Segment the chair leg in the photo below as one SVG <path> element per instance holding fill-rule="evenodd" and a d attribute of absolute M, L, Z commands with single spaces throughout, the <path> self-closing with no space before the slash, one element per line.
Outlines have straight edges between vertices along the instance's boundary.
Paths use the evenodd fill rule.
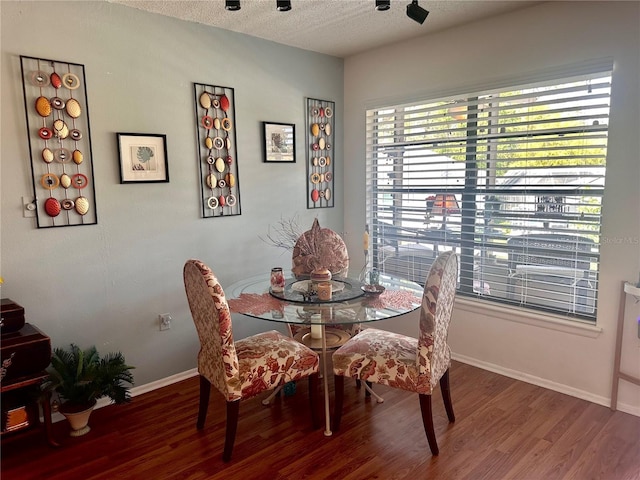
<path fill-rule="evenodd" d="M 441 378 L 440 383 L 441 391 L 447 415 L 450 422 L 455 422 L 455 417 L 452 405 L 449 378 L 449 370 L 448 368 Z"/>
<path fill-rule="evenodd" d="M 227 401 L 227 408 L 226 431 L 225 442 L 223 456 L 223 461 L 226 462 L 230 461 L 235 440 L 238 422 L 240 401 Z"/>
<path fill-rule="evenodd" d="M 344 396 L 344 377 L 340 375 L 334 375 L 334 393 L 335 397 L 334 416 L 332 430 L 334 431 L 338 431 L 340 426 L 342 413 L 343 404 Z"/>
<path fill-rule="evenodd" d="M 434 428 L 432 413 L 431 395 L 423 394 L 419 394 L 420 405 L 422 414 L 423 423 L 427 438 L 431 451 L 434 456 L 438 455 L 439 451 L 436 439 Z"/>
<path fill-rule="evenodd" d="M 309 392 L 310 406 L 312 418 L 312 425 L 314 430 L 320 428 L 320 419 L 318 409 L 318 401 L 317 403 L 318 393 L 319 375 L 320 374 L 316 373 L 309 376 Z"/>
<path fill-rule="evenodd" d="M 204 376 L 200 375 L 200 388 L 199 409 L 197 423 L 197 429 L 199 430 L 203 429 L 207 414 L 209 402 L 210 394 L 210 390 L 211 384 Z"/>

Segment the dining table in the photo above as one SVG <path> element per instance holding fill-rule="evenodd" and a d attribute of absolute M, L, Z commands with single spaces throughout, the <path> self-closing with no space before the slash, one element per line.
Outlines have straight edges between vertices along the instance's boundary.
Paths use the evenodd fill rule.
<path fill-rule="evenodd" d="M 302 277 L 286 279 L 284 288 L 281 292 L 271 290 L 269 271 L 235 282 L 224 289 L 231 312 L 270 322 L 288 325 L 294 338 L 314 350 L 321 353 L 323 378 L 325 421 L 325 436 L 331 436 L 327 360 L 327 353 L 340 347 L 366 324 L 401 316 L 420 308 L 424 288 L 420 284 L 398 277 L 382 273 L 375 276 L 375 284 L 348 277 L 335 277 L 330 280 L 331 288 L 331 299 L 322 300 L 317 296 L 317 286 L 308 278 Z"/>

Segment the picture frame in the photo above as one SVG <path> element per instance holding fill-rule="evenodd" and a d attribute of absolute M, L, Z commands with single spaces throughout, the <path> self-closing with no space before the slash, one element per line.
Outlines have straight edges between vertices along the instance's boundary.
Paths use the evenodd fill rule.
<path fill-rule="evenodd" d="M 117 133 L 119 159 L 120 163 L 120 183 L 169 183 L 168 161 L 166 143 L 166 134 Z"/>
<path fill-rule="evenodd" d="M 263 128 L 263 142 L 264 162 L 273 163 L 296 163 L 295 140 L 295 124 L 270 122 L 262 122 Z"/>

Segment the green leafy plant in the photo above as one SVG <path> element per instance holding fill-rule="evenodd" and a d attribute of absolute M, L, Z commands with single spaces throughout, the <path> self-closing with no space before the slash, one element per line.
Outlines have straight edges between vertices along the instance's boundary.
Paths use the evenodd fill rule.
<path fill-rule="evenodd" d="M 96 400 L 106 395 L 116 404 L 128 403 L 131 398 L 128 384 L 133 384 L 133 377 L 131 371 L 134 367 L 127 365 L 122 352 L 110 353 L 101 358 L 94 345 L 85 350 L 80 349 L 77 345 L 71 344 L 68 349 L 58 348 L 54 349 L 51 365 L 48 370 L 51 377 L 44 387 L 57 393 L 63 401 L 64 408 L 69 411 L 88 407 L 94 404 Z"/>

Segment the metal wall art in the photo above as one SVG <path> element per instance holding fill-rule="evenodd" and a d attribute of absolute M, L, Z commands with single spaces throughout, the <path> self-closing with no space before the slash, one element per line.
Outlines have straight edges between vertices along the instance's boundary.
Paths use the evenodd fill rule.
<path fill-rule="evenodd" d="M 194 83 L 198 148 L 198 158 L 201 176 L 202 212 L 204 218 L 237 215 L 241 215 L 235 127 L 235 105 L 233 88 Z"/>
<path fill-rule="evenodd" d="M 83 65 L 54 60 L 20 56 L 23 88 L 34 196 L 36 207 L 36 218 L 38 228 L 96 224 L 97 220 L 86 84 Z"/>
<path fill-rule="evenodd" d="M 291 124 L 268 122 L 262 122 L 263 126 L 263 136 L 264 162 L 296 162 L 295 149 L 295 125 Z"/>
<path fill-rule="evenodd" d="M 334 102 L 309 98 L 307 98 L 307 186 L 307 209 L 334 207 L 333 193 L 334 175 Z"/>
<path fill-rule="evenodd" d="M 148 183 L 169 182 L 168 163 L 166 145 L 166 135 L 158 134 L 117 133 L 120 164 L 120 183 Z"/>

